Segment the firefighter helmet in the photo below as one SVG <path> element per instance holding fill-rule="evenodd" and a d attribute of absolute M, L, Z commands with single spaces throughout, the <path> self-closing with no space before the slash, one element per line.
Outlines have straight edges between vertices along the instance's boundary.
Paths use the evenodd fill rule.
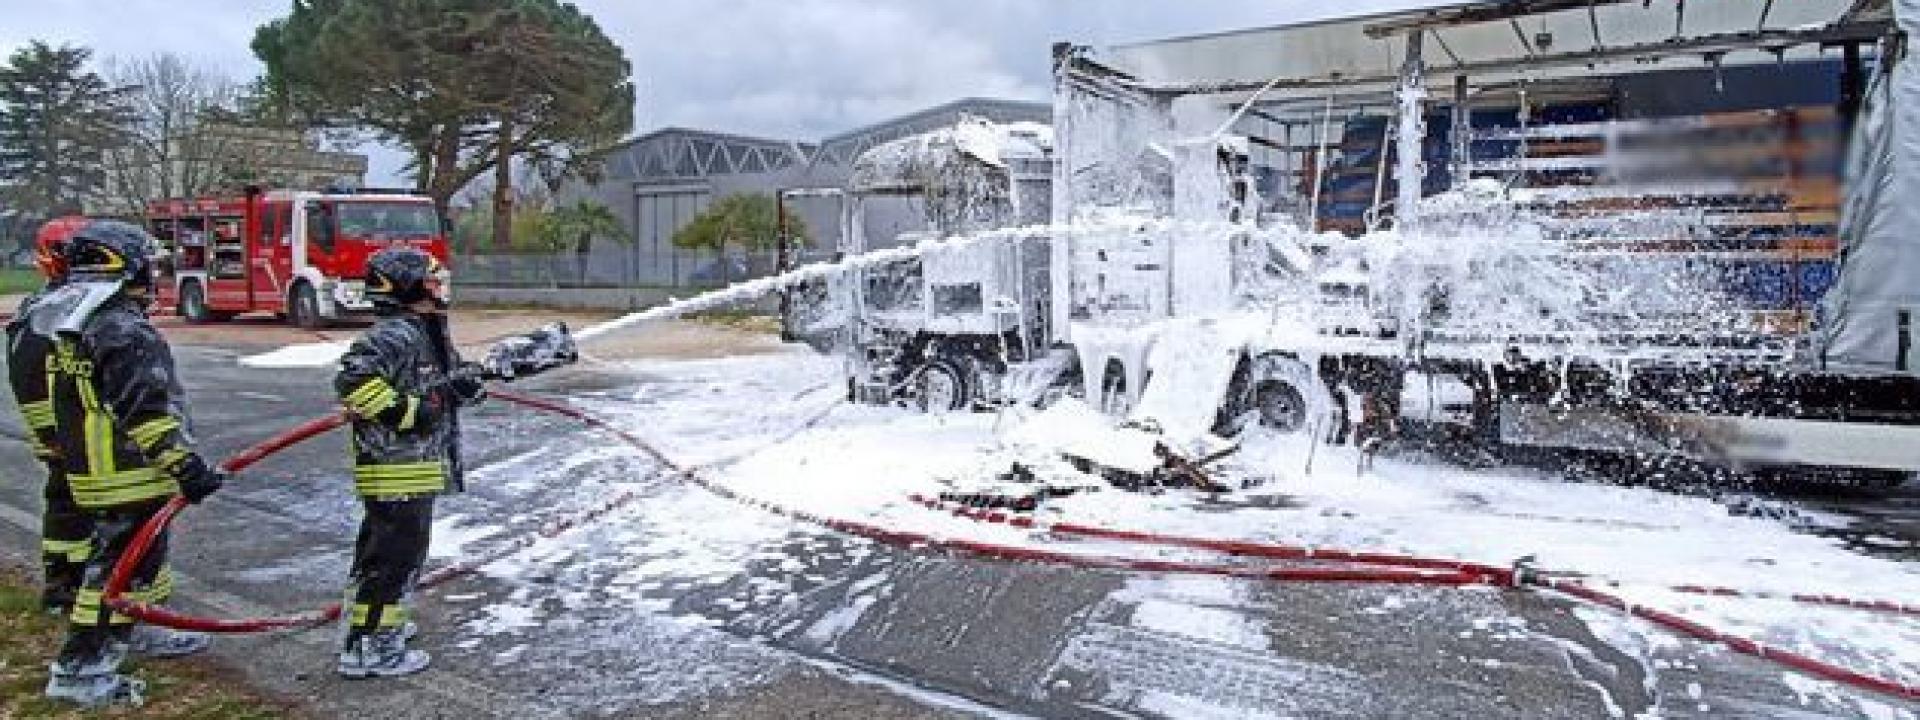
<path fill-rule="evenodd" d="M 91 221 L 83 216 L 65 216 L 48 221 L 37 232 L 35 246 L 35 264 L 46 279 L 51 282 L 63 281 L 67 273 L 67 264 L 64 256 L 67 244 L 74 234 Z"/>
<path fill-rule="evenodd" d="M 150 235 L 137 226 L 125 222 L 109 220 L 96 220 L 87 223 L 75 232 L 67 244 L 64 255 L 68 271 L 76 280 L 105 281 L 120 281 L 123 285 L 151 288 L 153 283 L 151 256 L 155 241 Z"/>
<path fill-rule="evenodd" d="M 437 259 L 425 252 L 412 247 L 385 248 L 369 258 L 365 275 L 367 297 L 377 305 L 392 307 L 405 307 L 424 300 L 433 302 L 435 306 L 443 309 L 447 307 L 445 269 Z"/>

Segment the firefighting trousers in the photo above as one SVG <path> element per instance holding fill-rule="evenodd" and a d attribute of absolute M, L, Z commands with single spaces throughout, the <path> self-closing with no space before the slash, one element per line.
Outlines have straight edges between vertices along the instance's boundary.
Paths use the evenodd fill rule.
<path fill-rule="evenodd" d="M 93 515 L 75 503 L 63 470 L 50 468 L 44 490 L 44 510 L 42 520 L 42 557 L 43 577 L 42 604 L 44 608 L 66 611 L 70 609 L 83 582 L 86 563 L 91 553 L 91 542 L 94 526 Z"/>
<path fill-rule="evenodd" d="M 365 511 L 356 542 L 350 589 L 352 603 L 347 611 L 350 641 L 365 633 L 384 628 L 399 628 L 408 621 L 408 610 L 405 603 L 427 555 L 433 517 L 434 495 L 398 499 L 363 498 Z"/>
<path fill-rule="evenodd" d="M 135 623 L 131 617 L 112 612 L 102 601 L 102 591 L 110 574 L 142 526 L 166 504 L 166 497 L 145 502 L 94 509 L 90 513 L 94 523 L 92 553 L 85 564 L 84 578 L 70 613 L 68 633 L 60 654 L 60 662 L 72 666 L 87 664 L 98 658 L 108 641 L 126 641 Z M 163 603 L 171 596 L 173 582 L 172 575 L 165 562 L 170 531 L 158 535 L 142 562 L 135 569 L 125 597 L 151 604 Z"/>

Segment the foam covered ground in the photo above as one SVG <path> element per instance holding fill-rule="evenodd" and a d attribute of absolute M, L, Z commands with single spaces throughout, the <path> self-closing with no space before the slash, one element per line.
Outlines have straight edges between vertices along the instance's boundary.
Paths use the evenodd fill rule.
<path fill-rule="evenodd" d="M 1231 478 L 1260 484 L 1217 500 L 1179 489 L 1156 495 L 1103 489 L 1045 503 L 1039 517 L 1156 532 L 1455 558 L 1502 565 L 1532 555 L 1545 568 L 1578 572 L 1632 600 L 1772 644 L 1911 684 L 1920 684 L 1920 623 L 1912 618 L 1805 606 L 1777 600 L 1687 596 L 1665 588 L 1685 582 L 1773 593 L 1816 593 L 1911 602 L 1920 589 L 1920 573 L 1909 563 L 1856 554 L 1836 540 L 1794 529 L 1780 520 L 1736 515 L 1711 499 L 1565 479 L 1537 471 L 1469 469 L 1383 458 L 1364 471 L 1351 449 L 1307 444 L 1300 436 L 1259 436 L 1228 464 Z M 1118 543 L 1069 542 L 1030 531 L 979 524 L 909 503 L 908 494 L 975 489 L 1018 461 L 1058 484 L 1100 484 L 1059 461 L 1060 447 L 1097 446 L 1118 455 L 1142 452 L 1138 434 L 1115 430 L 1107 419 L 1071 399 L 1043 411 L 939 415 L 838 403 L 837 361 L 797 352 L 749 358 L 632 364 L 633 371 L 674 381 L 640 386 L 632 395 L 581 399 L 582 405 L 658 442 L 667 454 L 687 464 L 703 464 L 712 480 L 748 496 L 817 514 L 924 533 L 1085 553 L 1211 560 L 1205 553 Z M 1782 671 L 1782 680 L 1804 696 L 1849 700 L 1867 715 L 1913 716 L 1879 698 Z M 1597 613 L 1595 632 L 1626 649 L 1672 640 L 1651 625 Z M 765 519 L 743 514 L 717 521 L 768 530 Z M 702 549 L 692 548 L 673 563 L 696 563 Z"/>

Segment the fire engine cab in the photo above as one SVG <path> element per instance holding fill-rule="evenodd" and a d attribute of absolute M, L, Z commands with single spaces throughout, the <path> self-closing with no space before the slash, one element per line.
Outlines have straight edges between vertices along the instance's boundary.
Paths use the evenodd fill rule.
<path fill-rule="evenodd" d="M 200 323 L 226 320 L 243 313 L 270 312 L 301 327 L 316 328 L 371 311 L 362 280 L 367 257 L 389 246 L 413 246 L 447 263 L 448 246 L 444 227 L 428 197 L 401 192 L 318 192 L 248 189 L 243 196 L 159 201 L 148 206 L 148 226 L 162 245 L 158 258 L 159 307 L 174 309 L 189 322 Z"/>

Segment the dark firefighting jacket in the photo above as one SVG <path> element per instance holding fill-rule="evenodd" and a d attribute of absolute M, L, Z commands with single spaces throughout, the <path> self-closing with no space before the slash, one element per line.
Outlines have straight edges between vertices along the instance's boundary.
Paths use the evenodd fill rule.
<path fill-rule="evenodd" d="M 356 491 L 367 497 L 399 498 L 428 495 L 462 488 L 462 470 L 458 447 L 458 400 L 444 379 L 461 364 L 448 336 L 443 319 L 403 312 L 383 317 L 353 344 L 342 357 L 334 388 L 353 415 L 351 444 Z"/>
<path fill-rule="evenodd" d="M 49 443 L 68 479 L 75 503 L 88 508 L 107 507 L 168 497 L 178 492 L 178 476 L 194 451 L 185 393 L 179 382 L 170 348 L 134 300 L 116 294 L 87 316 L 78 333 L 62 333 L 52 339 L 51 353 L 44 365 L 48 402 L 58 429 Z M 58 312 L 60 308 L 38 303 L 31 312 Z"/>
<path fill-rule="evenodd" d="M 5 329 L 9 381 L 14 398 L 28 431 L 27 441 L 34 455 L 51 466 L 57 460 L 52 450 L 56 441 L 55 418 L 48 391 L 46 362 L 53 348 L 52 340 L 32 331 L 27 320 L 28 315 L 45 291 L 39 291 L 23 299 Z"/>

